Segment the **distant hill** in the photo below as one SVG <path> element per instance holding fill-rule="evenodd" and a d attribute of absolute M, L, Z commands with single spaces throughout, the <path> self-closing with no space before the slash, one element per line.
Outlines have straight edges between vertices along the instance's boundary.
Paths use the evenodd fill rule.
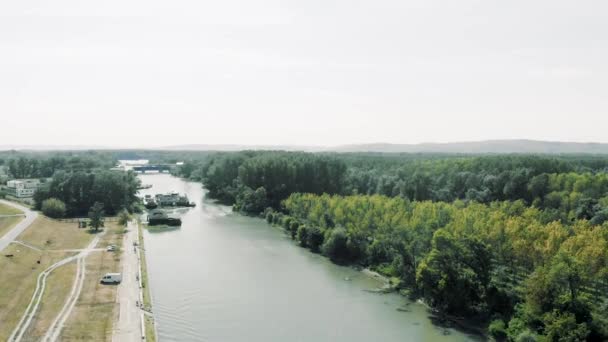
<path fill-rule="evenodd" d="M 177 151 L 230 151 L 253 150 L 273 150 L 319 152 L 367 152 L 390 153 L 456 153 L 489 154 L 517 153 L 532 154 L 608 154 L 608 143 L 590 143 L 560 142 L 529 140 L 487 140 L 472 142 L 434 143 L 408 144 L 399 144 L 381 143 L 345 145 L 329 147 L 325 146 L 295 145 L 250 145 L 228 144 L 197 144 L 166 146 L 124 147 L 82 146 L 75 145 L 71 146 L 48 145 L 44 146 L 27 145 L 23 146 L 11 145 L 0 145 L 0 151 L 15 150 L 28 151 L 26 150 L 37 151 L 46 150 L 50 151 L 67 150 L 154 150 Z"/>
<path fill-rule="evenodd" d="M 188 145 L 179 145 L 156 148 L 150 148 L 152 149 L 156 149 L 172 151 L 232 151 L 255 150 L 271 150 L 294 151 L 304 151 L 313 152 L 326 150 L 326 147 L 312 146 L 288 145 L 250 145 L 228 144 L 190 144 Z"/>
<path fill-rule="evenodd" d="M 397 153 L 473 153 L 477 154 L 490 153 L 521 153 L 544 154 L 565 154 L 576 153 L 599 154 L 608 154 L 608 143 L 589 143 L 559 142 L 528 140 L 485 140 L 487 141 L 469 142 L 440 143 L 402 144 L 391 144 L 383 143 L 369 144 L 349 145 L 339 146 L 330 150 L 340 152 L 374 152 Z"/>

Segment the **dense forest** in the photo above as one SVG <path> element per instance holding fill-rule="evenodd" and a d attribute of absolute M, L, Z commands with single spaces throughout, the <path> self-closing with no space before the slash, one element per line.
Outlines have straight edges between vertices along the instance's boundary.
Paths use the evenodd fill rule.
<path fill-rule="evenodd" d="M 391 277 L 412 296 L 422 298 L 434 309 L 450 317 L 467 317 L 487 325 L 489 334 L 499 340 L 526 341 L 601 341 L 608 338 L 608 221 L 608 158 L 597 156 L 550 156 L 504 155 L 489 156 L 392 154 L 321 154 L 247 151 L 234 153 L 217 153 L 200 160 L 188 162 L 179 170 L 181 176 L 202 181 L 212 197 L 233 205 L 235 209 L 249 215 L 264 215 L 269 222 L 281 226 L 302 246 L 328 257 L 336 263 L 359 265 L 371 268 Z"/>

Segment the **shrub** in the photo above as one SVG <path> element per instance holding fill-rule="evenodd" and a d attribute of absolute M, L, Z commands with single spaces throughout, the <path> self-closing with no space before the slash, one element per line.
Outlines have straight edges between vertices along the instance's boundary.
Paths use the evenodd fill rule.
<path fill-rule="evenodd" d="M 308 239 L 308 228 L 304 225 L 303 225 L 298 228 L 296 236 L 299 243 L 302 247 L 307 247 Z"/>
<path fill-rule="evenodd" d="M 538 335 L 537 335 L 529 330 L 527 330 L 519 334 L 515 340 L 517 342 L 537 342 L 538 340 Z"/>
<path fill-rule="evenodd" d="M 330 258 L 334 262 L 348 260 L 348 239 L 346 231 L 342 228 L 334 228 L 331 232 L 322 247 L 323 254 Z"/>
<path fill-rule="evenodd" d="M 312 227 L 308 229 L 307 236 L 307 244 L 311 251 L 315 252 L 319 252 L 321 246 L 323 242 L 324 238 L 323 232 L 318 228 L 316 227 Z"/>
<path fill-rule="evenodd" d="M 43 201 L 42 204 L 41 209 L 44 215 L 53 218 L 61 218 L 65 216 L 66 211 L 66 207 L 64 202 L 55 198 L 50 198 Z"/>
<path fill-rule="evenodd" d="M 128 211 L 123 209 L 119 214 L 118 217 L 118 221 L 120 225 L 126 226 L 131 217 Z"/>
<path fill-rule="evenodd" d="M 270 224 L 272 224 L 274 219 L 274 215 L 272 211 L 267 211 L 265 217 L 266 221 Z"/>
<path fill-rule="evenodd" d="M 495 339 L 499 341 L 503 341 L 506 340 L 507 336 L 506 327 L 504 321 L 500 319 L 491 322 L 488 328 L 488 331 L 491 336 Z"/>
<path fill-rule="evenodd" d="M 293 220 L 290 225 L 289 227 L 289 231 L 292 239 L 295 239 L 298 229 L 300 226 L 299 222 L 294 220 Z"/>

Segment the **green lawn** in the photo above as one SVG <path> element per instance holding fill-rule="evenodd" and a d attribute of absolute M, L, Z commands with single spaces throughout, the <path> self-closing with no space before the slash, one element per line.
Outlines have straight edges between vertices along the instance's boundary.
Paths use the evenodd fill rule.
<path fill-rule="evenodd" d="M 0 238 L 20 221 L 24 218 L 22 217 L 17 216 L 15 217 L 0 217 Z"/>
<path fill-rule="evenodd" d="M 6 215 L 23 214 L 22 211 L 19 210 L 7 205 L 0 203 L 0 215 Z"/>

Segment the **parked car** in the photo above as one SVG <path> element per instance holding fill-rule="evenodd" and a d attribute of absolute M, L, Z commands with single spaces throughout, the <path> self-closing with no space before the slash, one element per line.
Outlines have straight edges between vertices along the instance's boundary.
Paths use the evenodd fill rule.
<path fill-rule="evenodd" d="M 107 251 L 110 252 L 116 251 L 117 248 L 116 245 L 110 245 L 107 247 Z"/>
<path fill-rule="evenodd" d="M 108 273 L 104 275 L 105 276 L 101 279 L 101 283 L 104 284 L 117 284 L 121 283 L 122 279 L 122 277 L 121 273 Z"/>

